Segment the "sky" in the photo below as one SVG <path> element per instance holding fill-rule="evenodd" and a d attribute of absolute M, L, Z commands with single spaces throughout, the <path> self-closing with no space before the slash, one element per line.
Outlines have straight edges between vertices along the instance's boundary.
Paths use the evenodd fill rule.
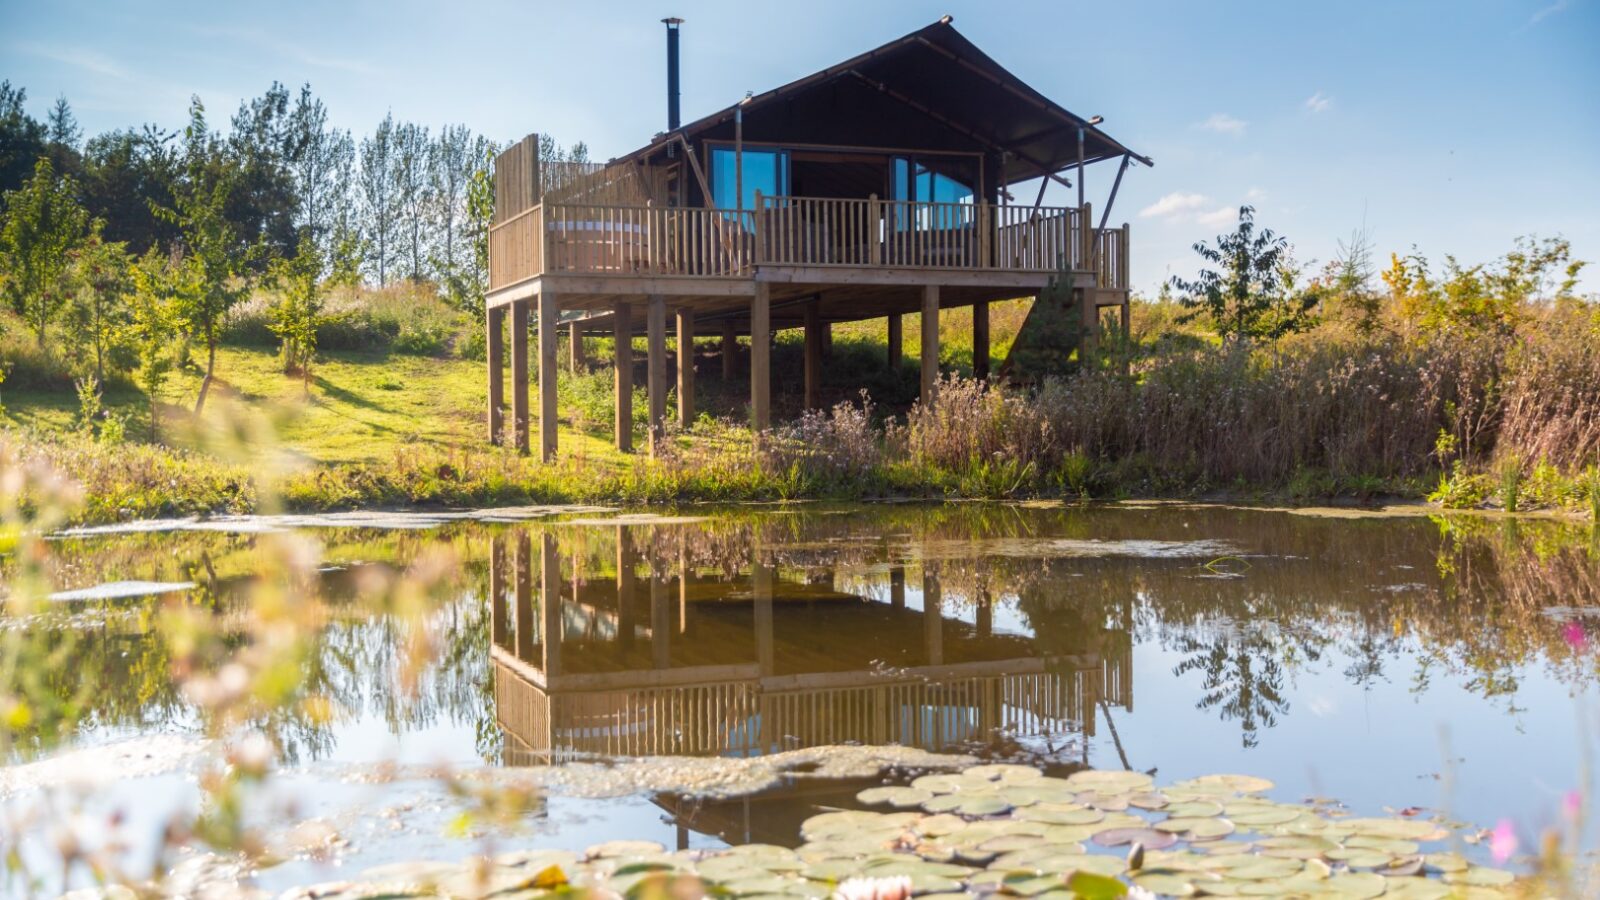
<path fill-rule="evenodd" d="M 1486 0 L 1303 2 L 1081 2 L 842 2 L 563 2 L 276 0 L 272 3 L 50 0 L 0 0 L 0 76 L 28 89 L 30 110 L 41 118 L 58 95 L 68 98 L 87 134 L 149 122 L 179 127 L 192 94 L 200 97 L 217 122 L 275 81 L 311 84 L 339 126 L 366 133 L 387 113 L 426 124 L 463 123 L 502 142 L 540 131 L 566 143 L 583 140 L 599 160 L 635 149 L 665 126 L 663 15 L 682 16 L 684 121 L 827 66 L 952 14 L 956 28 L 1025 81 L 1076 114 L 1105 116 L 1104 131 L 1156 163 L 1127 173 L 1110 221 L 1131 223 L 1134 286 L 1150 294 L 1170 275 L 1190 276 L 1198 266 L 1191 244 L 1229 229 L 1241 203 L 1256 206 L 1258 222 L 1289 237 L 1301 262 L 1318 267 L 1363 227 L 1381 255 L 1415 249 L 1434 260 L 1490 261 L 1524 235 L 1565 236 L 1578 257 L 1600 261 L 1600 0 Z M 1090 168 L 1085 181 L 1098 215 L 1115 172 L 1111 162 Z M 1599 263 L 1584 280 L 1583 291 L 1600 292 Z M 1053 188 L 1045 202 L 1071 202 L 1065 189 Z"/>

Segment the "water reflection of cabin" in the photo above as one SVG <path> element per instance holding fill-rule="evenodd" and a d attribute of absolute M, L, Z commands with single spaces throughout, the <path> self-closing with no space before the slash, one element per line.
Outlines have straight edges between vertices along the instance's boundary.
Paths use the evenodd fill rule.
<path fill-rule="evenodd" d="M 540 451 L 547 458 L 555 452 L 557 329 L 566 326 L 576 366 L 584 333 L 615 334 L 617 341 L 616 443 L 631 450 L 632 336 L 644 312 L 652 436 L 667 416 L 667 316 L 673 311 L 680 347 L 699 333 L 721 336 L 723 378 L 735 377 L 739 336 L 750 336 L 750 416 L 757 428 L 769 425 L 772 331 L 805 328 L 805 405 L 815 407 L 832 323 L 888 317 L 889 365 L 901 363 L 901 314 L 921 312 L 922 389 L 927 395 L 938 377 L 938 309 L 972 307 L 975 374 L 989 373 L 988 302 L 1036 294 L 1056 275 L 1071 278 L 1071 308 L 1086 347 L 1093 344 L 1102 306 L 1118 308 L 1127 327 L 1129 229 L 1107 227 L 1111 205 L 1129 162 L 1151 163 L 1085 120 L 1042 96 L 958 33 L 947 18 L 900 39 L 682 126 L 676 120 L 675 67 L 669 70 L 669 128 L 640 149 L 599 166 L 541 160 L 536 134 L 507 150 L 496 161 L 489 253 L 489 431 L 495 442 L 503 435 L 502 328 L 507 308 L 511 314 L 511 431 L 519 449 L 528 449 L 529 316 L 537 317 Z M 693 354 L 677 354 L 677 414 L 686 425 L 695 415 Z M 1098 220 L 1085 192 L 1086 169 L 1104 161 L 1120 165 L 1096 185 L 1108 192 Z M 1044 206 L 1045 189 L 1054 184 L 1077 192 L 1073 206 Z M 669 68 L 675 65 L 677 24 L 669 22 Z"/>
<path fill-rule="evenodd" d="M 889 568 L 887 597 L 875 599 L 779 577 L 773 566 L 757 561 L 736 580 L 698 575 L 683 566 L 669 575 L 653 565 L 647 574 L 621 528 L 615 580 L 581 582 L 564 578 L 553 538 L 521 536 L 491 551 L 492 648 L 497 718 L 506 736 L 506 760 L 513 763 L 581 755 L 752 755 L 811 746 L 857 742 L 937 749 L 992 740 L 1001 733 L 1015 737 L 1093 735 L 1097 702 L 1131 708 L 1131 656 L 1126 632 L 1085 634 L 1084 653 L 1046 658 L 1037 654 L 1030 637 L 994 632 L 989 600 L 977 597 L 974 623 L 943 615 L 939 576 L 930 569 L 922 578 L 923 611 L 906 606 L 903 568 Z M 900 644 L 895 636 L 918 636 Z"/>

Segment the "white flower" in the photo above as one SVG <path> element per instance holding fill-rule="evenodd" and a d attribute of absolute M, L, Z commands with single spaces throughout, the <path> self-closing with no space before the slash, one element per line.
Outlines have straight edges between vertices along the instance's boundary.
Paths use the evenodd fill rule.
<path fill-rule="evenodd" d="M 910 877 L 904 875 L 878 878 L 852 878 L 841 883 L 832 896 L 834 900 L 905 900 L 912 895 L 912 882 Z"/>

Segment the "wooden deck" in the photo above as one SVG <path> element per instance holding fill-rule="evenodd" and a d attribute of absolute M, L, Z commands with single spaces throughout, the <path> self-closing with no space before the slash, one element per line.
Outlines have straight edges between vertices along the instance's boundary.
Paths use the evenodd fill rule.
<path fill-rule="evenodd" d="M 544 287 L 561 288 L 564 308 L 604 308 L 618 295 L 664 294 L 681 297 L 749 297 L 755 282 L 890 286 L 934 283 L 960 288 L 1035 289 L 1060 272 L 1088 273 L 1102 291 L 1127 290 L 1129 227 L 1094 229 L 1092 207 L 1042 207 L 789 197 L 759 197 L 754 210 L 606 204 L 542 202 L 493 225 L 490 234 L 490 304 L 496 306 L 535 295 Z M 883 313 L 863 309 L 860 319 Z"/>

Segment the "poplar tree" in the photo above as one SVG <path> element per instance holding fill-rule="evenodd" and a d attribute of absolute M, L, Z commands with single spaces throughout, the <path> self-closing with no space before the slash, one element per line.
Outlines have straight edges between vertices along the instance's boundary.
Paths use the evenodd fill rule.
<path fill-rule="evenodd" d="M 366 261 L 379 286 L 386 286 L 389 281 L 389 268 L 395 257 L 395 248 L 398 229 L 398 205 L 394 186 L 395 126 L 391 113 L 381 121 L 371 137 L 362 139 L 360 150 L 359 188 L 361 229 L 368 249 Z"/>

